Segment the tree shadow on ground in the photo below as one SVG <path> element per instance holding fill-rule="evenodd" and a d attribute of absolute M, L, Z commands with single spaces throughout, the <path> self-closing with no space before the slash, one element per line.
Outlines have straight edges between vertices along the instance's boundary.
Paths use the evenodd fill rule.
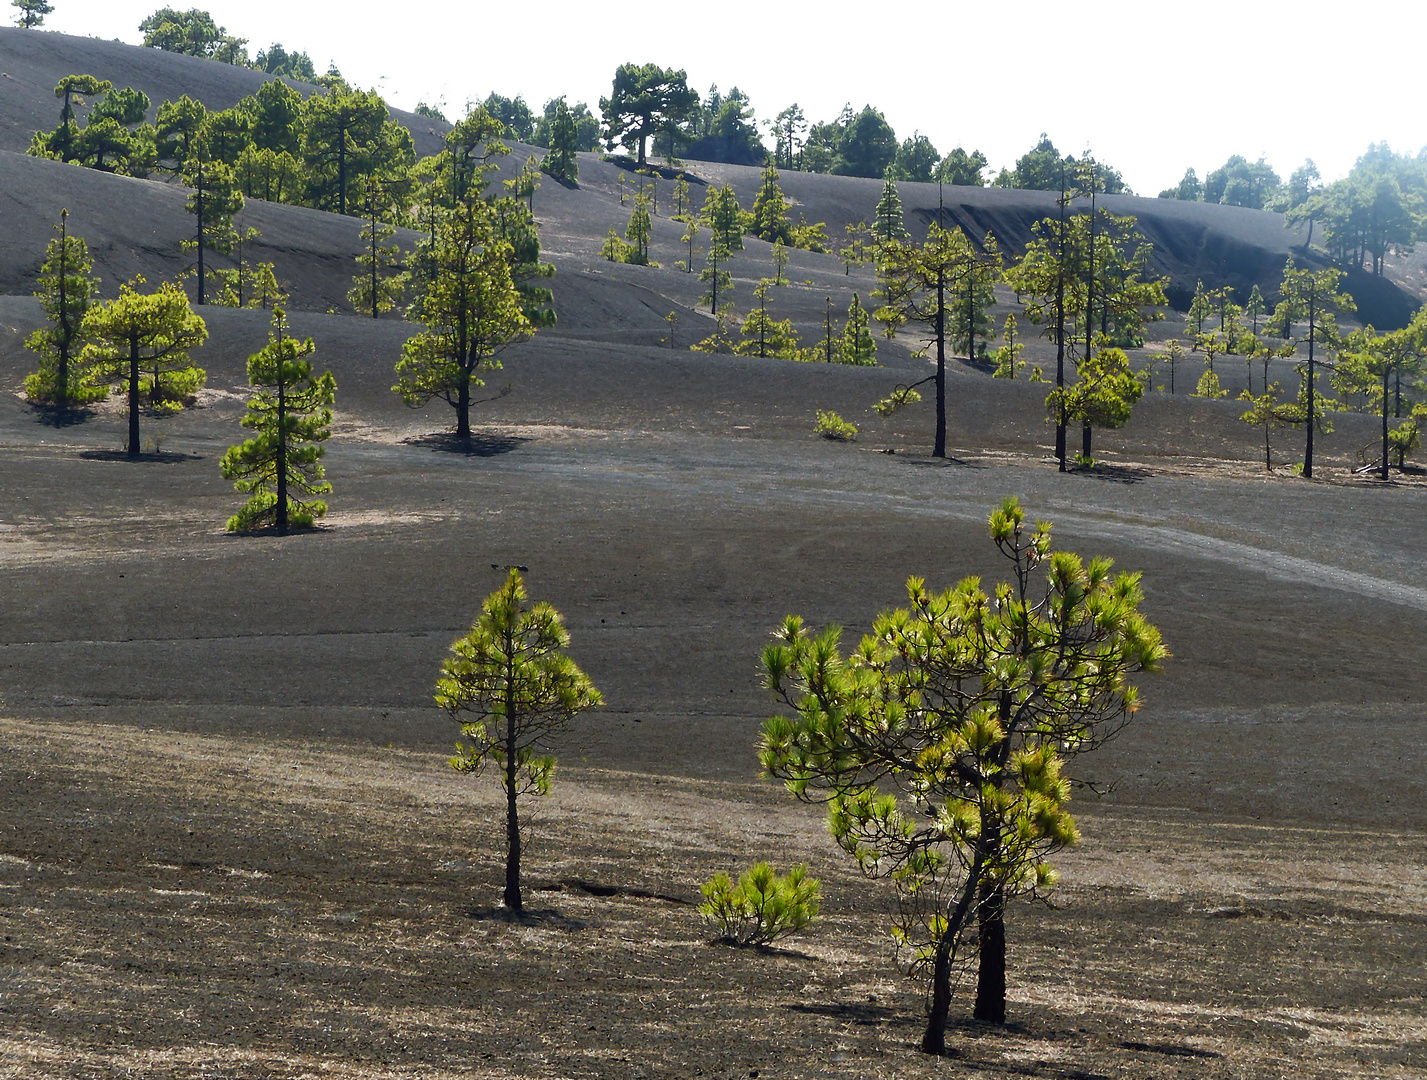
<path fill-rule="evenodd" d="M 601 898 L 622 897 L 652 900 L 678 905 L 689 906 L 693 902 L 685 898 L 635 887 L 612 885 L 571 877 L 535 886 L 533 891 L 553 892 L 574 891 Z M 528 568 L 520 567 L 523 572 Z"/>
<path fill-rule="evenodd" d="M 682 178 L 692 185 L 707 186 L 708 181 L 696 175 L 686 166 L 675 166 L 660 165 L 648 160 L 641 167 L 636 159 L 622 155 L 606 157 L 605 162 L 628 172 L 635 172 L 641 168 L 648 173 L 657 174 L 659 178 L 666 180 L 676 180 Z"/>
<path fill-rule="evenodd" d="M 30 407 L 36 417 L 37 422 L 50 427 L 63 428 L 85 423 L 96 415 L 95 409 L 85 406 L 63 408 L 31 402 Z"/>
<path fill-rule="evenodd" d="M 485 433 L 472 433 L 469 439 L 463 439 L 450 432 L 442 432 L 409 437 L 402 440 L 402 444 L 422 447 L 433 451 L 475 457 L 492 457 L 511 452 L 530 439 L 524 437 L 496 435 Z"/>
<path fill-rule="evenodd" d="M 513 925 L 528 926 L 540 926 L 574 931 L 588 928 L 590 924 L 585 920 L 565 915 L 553 908 L 523 908 L 518 912 L 501 905 L 467 908 L 464 913 L 469 918 L 480 921 L 502 922 Z"/>
<path fill-rule="evenodd" d="M 229 531 L 225 530 L 225 536 L 233 538 L 280 538 L 286 536 L 315 535 L 325 534 L 333 531 L 330 526 L 319 523 L 304 527 L 290 526 L 285 533 L 279 533 L 275 525 L 267 524 L 254 528 Z"/>
<path fill-rule="evenodd" d="M 97 449 L 81 451 L 78 456 L 84 460 L 119 462 L 174 464 L 203 459 L 201 454 L 189 453 L 154 451 L 143 452 L 133 457 L 126 450 L 103 450 Z"/>
<path fill-rule="evenodd" d="M 799 1013 L 824 1016 L 835 1019 L 847 1021 L 860 1025 L 876 1025 L 904 1018 L 899 1011 L 886 1006 L 864 1003 L 836 1003 L 810 1004 L 799 1003 L 786 1005 L 787 1010 Z"/>
<path fill-rule="evenodd" d="M 954 466 L 967 469 L 985 469 L 989 467 L 985 462 L 970 461 L 951 455 L 944 458 L 928 457 L 914 457 L 897 454 L 896 456 L 908 465 L 921 468 L 950 468 Z"/>
<path fill-rule="evenodd" d="M 1142 467 L 1123 465 L 1115 465 L 1101 462 L 1088 469 L 1078 468 L 1071 470 L 1074 474 L 1093 479 L 1125 484 L 1135 484 L 1140 483 L 1154 475 L 1152 471 Z"/>

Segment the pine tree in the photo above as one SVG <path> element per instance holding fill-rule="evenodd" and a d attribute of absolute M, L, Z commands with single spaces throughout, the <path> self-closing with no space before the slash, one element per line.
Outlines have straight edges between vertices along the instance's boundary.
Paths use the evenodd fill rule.
<path fill-rule="evenodd" d="M 983 242 L 982 251 L 958 280 L 955 301 L 950 309 L 948 331 L 953 350 L 963 350 L 969 361 L 983 357 L 992 328 L 990 309 L 995 301 L 994 285 L 1001 279 L 1002 264 L 998 246 L 993 234 L 988 233 Z"/>
<path fill-rule="evenodd" d="M 554 117 L 551 123 L 549 152 L 542 158 L 540 166 L 546 173 L 562 183 L 573 186 L 578 182 L 578 163 L 576 155 L 578 140 L 577 127 L 563 97 L 556 100 Z"/>
<path fill-rule="evenodd" d="M 695 252 L 694 243 L 699 233 L 697 220 L 691 216 L 685 222 L 686 227 L 684 233 L 679 240 L 687 245 L 687 258 L 680 264 L 680 268 L 691 274 Z"/>
<path fill-rule="evenodd" d="M 704 284 L 706 290 L 700 299 L 709 303 L 711 314 L 717 315 L 720 294 L 726 294 L 734 289 L 731 273 L 725 268 L 729 255 L 728 250 L 716 236 L 708 253 L 706 266 L 700 273 L 700 282 Z"/>
<path fill-rule="evenodd" d="M 33 332 L 26 340 L 26 346 L 39 357 L 38 369 L 25 379 L 25 392 L 29 401 L 57 408 L 61 411 L 106 397 L 108 388 L 85 381 L 77 362 L 85 342 L 83 320 L 92 303 L 98 280 L 89 276 L 93 264 L 84 239 L 67 234 L 68 209 L 62 209 L 58 229 L 59 236 L 49 242 L 38 280 L 36 294 L 49 321 L 47 326 Z"/>
<path fill-rule="evenodd" d="M 651 263 L 649 257 L 649 247 L 652 231 L 652 223 L 649 198 L 643 192 L 635 195 L 633 212 L 624 237 L 629 246 L 629 252 L 625 261 L 636 265 L 657 267 L 658 263 Z"/>
<path fill-rule="evenodd" d="M 511 280 L 509 245 L 499 239 L 489 205 L 472 190 L 439 225 L 430 254 L 433 279 L 413 306 L 413 316 L 427 328 L 406 342 L 396 367 L 399 379 L 393 389 L 409 405 L 416 408 L 437 397 L 448 402 L 457 413 L 456 438 L 468 442 L 471 435 L 469 416 L 472 390 L 484 385 L 478 373 L 500 368 L 498 353 L 513 343 L 529 339 L 535 328 L 521 310 L 521 297 Z"/>
<path fill-rule="evenodd" d="M 235 239 L 233 217 L 243 208 L 243 196 L 237 189 L 232 170 L 226 165 L 213 159 L 205 144 L 201 139 L 184 173 L 185 181 L 193 191 L 186 202 L 186 210 L 195 216 L 195 231 L 192 238 L 180 242 L 184 250 L 196 252 L 196 264 L 193 270 L 197 285 L 196 303 L 202 307 L 207 301 L 207 285 L 210 278 L 216 276 L 211 257 L 215 254 L 226 255 L 230 253 Z"/>
<path fill-rule="evenodd" d="M 700 214 L 701 220 L 711 231 L 716 241 L 727 252 L 743 249 L 744 216 L 733 188 L 727 184 L 710 187 Z"/>
<path fill-rule="evenodd" d="M 505 584 L 484 601 L 482 612 L 469 633 L 452 644 L 436 687 L 436 703 L 461 725 L 463 739 L 449 765 L 461 772 L 478 772 L 488 761 L 499 767 L 506 801 L 507 848 L 503 905 L 515 912 L 522 909 L 521 874 L 522 846 L 518 808 L 521 796 L 547 794 L 556 760 L 543 750 L 579 713 L 603 703 L 598 690 L 566 654 L 570 639 L 559 613 L 548 602 L 531 605 L 520 574 L 512 569 Z"/>
<path fill-rule="evenodd" d="M 691 208 L 690 186 L 685 176 L 681 173 L 676 180 L 674 188 L 674 198 L 675 212 L 673 216 L 677 220 L 686 219 Z"/>
<path fill-rule="evenodd" d="M 369 312 L 374 320 L 399 305 L 405 294 L 405 277 L 400 268 L 402 257 L 399 246 L 391 241 L 395 234 L 395 227 L 381 219 L 381 211 L 385 209 L 382 184 L 370 177 L 362 186 L 361 199 L 366 221 L 359 235 L 365 250 L 356 258 L 361 270 L 354 278 L 354 286 L 346 298 L 358 312 Z"/>
<path fill-rule="evenodd" d="M 1025 366 L 1025 361 L 1018 359 L 1025 346 L 1016 340 L 1016 333 L 1018 326 L 1014 313 L 1008 313 L 1003 326 L 1003 337 L 1005 344 L 998 349 L 995 357 L 997 366 L 993 377 L 1015 380 L 1018 371 Z"/>
<path fill-rule="evenodd" d="M 331 493 L 321 461 L 325 450 L 320 444 L 329 438 L 336 382 L 329 371 L 314 379 L 310 357 L 316 350 L 312 338 L 301 340 L 288 336 L 285 312 L 280 308 L 275 310 L 268 345 L 247 359 L 248 382 L 259 389 L 249 401 L 241 425 L 256 432 L 256 437 L 228 449 L 221 462 L 222 475 L 251 499 L 226 523 L 229 531 L 250 531 L 271 523 L 277 535 L 286 535 L 291 528 L 307 529 L 327 513 L 327 503 L 319 499 L 306 500 L 293 494 L 294 490 L 305 497 Z"/>
<path fill-rule="evenodd" d="M 552 290 L 539 282 L 553 277 L 556 271 L 552 264 L 542 262 L 538 225 L 527 204 L 508 196 L 495 200 L 491 205 L 499 238 L 507 244 L 511 281 L 520 297 L 522 314 L 533 328 L 547 328 L 556 325 L 557 317 L 552 305 L 554 298 Z"/>
<path fill-rule="evenodd" d="M 118 298 L 91 306 L 84 318 L 81 330 L 89 340 L 81 357 L 91 382 L 121 385 L 127 394 L 129 419 L 127 453 L 131 459 L 141 455 L 139 419 L 142 381 L 148 377 L 151 403 L 180 407 L 174 399 L 201 386 L 206 374 L 190 362 L 188 351 L 203 344 L 208 335 L 203 319 L 192 311 L 187 296 L 178 285 L 167 281 L 153 294 L 140 294 L 135 287 L 144 281 L 140 277 L 122 286 Z M 165 375 L 171 376 L 168 387 L 162 382 Z"/>
<path fill-rule="evenodd" d="M 1311 479 L 1313 472 L 1314 433 L 1319 426 L 1323 399 L 1316 387 L 1316 349 L 1320 344 L 1327 351 L 1334 351 L 1339 341 L 1335 319 L 1336 314 L 1356 311 L 1356 304 L 1351 296 L 1337 291 L 1339 281 L 1344 275 L 1343 271 L 1331 268 L 1320 270 L 1297 270 L 1290 256 L 1286 263 L 1281 291 L 1288 318 L 1300 319 L 1308 324 L 1308 352 L 1300 394 L 1305 407 L 1306 446 L 1302 475 Z"/>
<path fill-rule="evenodd" d="M 53 12 L 54 6 L 46 0 L 12 0 L 12 6 L 19 11 L 15 17 L 17 25 L 27 29 L 35 28 L 43 24 L 45 17 Z"/>
<path fill-rule="evenodd" d="M 1264 433 L 1266 470 L 1272 472 L 1272 464 L 1270 436 L 1272 430 L 1294 422 L 1296 404 L 1280 401 L 1280 385 L 1275 382 L 1266 386 L 1264 394 L 1257 396 L 1247 389 L 1240 394 L 1240 400 L 1248 404 L 1249 408 L 1239 418 L 1251 426 L 1261 427 Z"/>
<path fill-rule="evenodd" d="M 774 284 L 767 278 L 761 280 L 754 293 L 759 306 L 750 312 L 741 329 L 741 340 L 735 347 L 736 354 L 764 358 L 797 359 L 799 354 L 799 339 L 793 328 L 790 320 L 775 320 L 769 315 L 766 305 L 769 289 Z"/>
<path fill-rule="evenodd" d="M 1258 285 L 1256 282 L 1252 288 L 1249 299 L 1243 310 L 1244 315 L 1248 316 L 1252 321 L 1251 331 L 1257 338 L 1259 327 L 1259 319 L 1267 312 L 1266 304 Z"/>
<path fill-rule="evenodd" d="M 1202 280 L 1198 280 L 1196 284 L 1196 290 L 1190 306 L 1185 317 L 1186 329 L 1192 325 L 1195 343 L 1191 351 L 1199 351 L 1198 339 L 1204 332 L 1204 322 L 1213 315 L 1213 303 L 1209 294 L 1204 288 Z"/>
<path fill-rule="evenodd" d="M 779 176 L 774 166 L 770 165 L 764 169 L 761 186 L 753 205 L 753 219 L 750 231 L 753 235 L 770 243 L 779 242 L 786 244 L 791 243 L 791 229 L 787 216 L 787 199 L 779 184 Z"/>
<path fill-rule="evenodd" d="M 1067 389 L 1058 388 L 1052 391 L 1046 401 L 1047 410 L 1053 416 L 1065 415 L 1071 422 L 1079 422 L 1082 427 L 1081 461 L 1087 466 L 1091 463 L 1093 427 L 1120 428 L 1129 420 L 1133 406 L 1144 393 L 1143 383 L 1136 377 L 1123 350 L 1113 347 L 1102 347 L 1088 360 L 1082 360 L 1077 366 L 1077 382 Z"/>
<path fill-rule="evenodd" d="M 789 254 L 786 246 L 781 239 L 774 242 L 772 246 L 772 256 L 775 269 L 775 284 L 780 286 L 784 284 L 783 275 L 789 261 Z"/>
<path fill-rule="evenodd" d="M 852 365 L 873 366 L 877 365 L 877 346 L 870 329 L 870 322 L 868 314 L 861 304 L 858 294 L 854 293 L 849 307 L 839 352 L 841 361 Z"/>
<path fill-rule="evenodd" d="M 1138 574 L 1112 574 L 1111 560 L 1052 551 L 1049 524 L 1030 528 L 1017 501 L 1007 498 L 989 520 L 991 539 L 1012 565 L 1013 579 L 987 592 L 975 575 L 938 594 L 915 576 L 907 582 L 909 606 L 877 616 L 870 634 L 844 657 L 837 626 L 814 635 L 795 614 L 787 617 L 762 655 L 765 682 L 780 704 L 780 713 L 764 724 L 759 764 L 800 800 L 827 805 L 833 838 L 872 876 L 891 878 L 899 898 L 893 938 L 915 972 L 931 980 L 930 1008 L 921 1050 L 942 1055 L 957 960 L 974 927 L 978 938 L 979 982 L 1001 990 L 999 1022 L 1004 1022 L 1006 902 L 1019 895 L 1035 895 L 1056 881 L 1048 857 L 1078 840 L 1063 762 L 1103 744 L 1127 723 L 1139 705 L 1131 674 L 1157 670 L 1168 654 L 1157 631 L 1138 610 L 1144 598 Z"/>
<path fill-rule="evenodd" d="M 875 209 L 872 233 L 876 240 L 886 243 L 906 238 L 908 234 L 903 222 L 903 208 L 895 182 L 889 179 L 884 182 L 884 188 Z"/>

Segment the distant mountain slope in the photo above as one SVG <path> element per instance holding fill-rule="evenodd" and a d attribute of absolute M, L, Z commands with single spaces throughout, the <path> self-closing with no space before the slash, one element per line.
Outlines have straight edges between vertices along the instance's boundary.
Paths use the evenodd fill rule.
<path fill-rule="evenodd" d="M 176 99 L 185 94 L 213 109 L 227 109 L 274 77 L 265 73 L 209 60 L 93 38 L 7 27 L 0 29 L 0 150 L 25 152 L 35 131 L 52 129 L 59 124 L 59 104 L 53 93 L 54 86 L 67 74 L 86 74 L 144 91 L 151 99 L 150 121 L 163 101 Z M 392 109 L 390 114 L 411 130 L 419 156 L 434 153 L 440 150 L 446 125 L 412 113 Z M 313 84 L 283 79 L 305 96 L 319 89 Z"/>

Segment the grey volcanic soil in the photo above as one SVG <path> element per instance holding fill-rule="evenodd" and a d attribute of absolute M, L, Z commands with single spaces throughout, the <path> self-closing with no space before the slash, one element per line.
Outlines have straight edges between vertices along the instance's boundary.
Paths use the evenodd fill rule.
<path fill-rule="evenodd" d="M 607 228 L 625 226 L 615 165 L 582 159 L 579 190 L 547 183 L 536 198 L 561 324 L 507 353 L 478 411 L 474 454 L 446 450 L 449 409 L 406 410 L 388 389 L 408 324 L 311 313 L 343 306 L 359 224 L 289 207 L 250 206 L 294 292 L 296 330 L 313 336 L 338 382 L 330 517 L 319 531 L 282 539 L 224 534 L 239 499 L 217 472 L 246 396 L 243 360 L 267 338 L 265 313 L 206 309 L 208 389 L 179 417 L 144 419 L 144 460 L 118 461 L 124 423 L 117 403 L 58 428 L 19 396 L 39 305 L 23 294 L 0 297 L 0 590 L 0 1075 L 48 1077 L 843 1076 L 1409 1077 L 1427 1069 L 1427 909 L 1418 884 L 1427 848 L 1422 701 L 1427 672 L 1427 590 L 1420 580 L 1427 487 L 1418 471 L 1383 486 L 1351 472 L 1377 435 L 1373 418 L 1345 413 L 1321 442 L 1318 480 L 1291 476 L 1300 435 L 1276 434 L 1274 473 L 1232 401 L 1187 400 L 1203 361 L 1185 362 L 1174 394 L 1150 392 L 1123 431 L 1096 433 L 1100 469 L 1060 476 L 1050 461 L 1043 386 L 951 365 L 949 460 L 930 458 L 930 401 L 884 421 L 870 403 L 931 370 L 907 338 L 881 343 L 882 368 L 858 369 L 698 354 L 686 346 L 710 330 L 694 276 L 678 271 L 680 225 L 657 219 L 653 269 L 607 264 L 596 253 Z M 770 704 L 758 681 L 757 652 L 788 611 L 859 634 L 915 573 L 941 588 L 966 575 L 1001 576 L 984 518 L 1008 493 L 1054 524 L 1059 544 L 1144 572 L 1147 610 L 1175 655 L 1162 675 L 1143 680 L 1145 707 L 1120 740 L 1084 763 L 1083 846 L 1066 854 L 1054 908 L 1017 906 L 1012 915 L 1011 1026 L 972 1026 L 964 984 L 954 1004 L 956 1063 L 915 1054 L 923 1001 L 890 959 L 886 887 L 857 877 L 817 816 L 758 778 L 753 746 Z M 530 818 L 530 921 L 496 917 L 501 836 L 493 781 L 455 776 L 443 762 L 456 733 L 430 701 L 438 663 L 511 564 L 567 617 L 574 655 L 606 698 L 562 743 L 555 792 Z M 9 210 L 0 255 L 2 291 L 27 293 L 59 206 L 70 203 L 112 292 L 135 269 L 158 281 L 181 267 L 182 191 L 0 154 Z M 808 862 L 825 883 L 824 918 L 786 950 L 760 954 L 713 946 L 691 908 L 701 881 L 759 858 Z M 1179 271 L 1232 242 L 1266 268 L 1288 249 L 1276 220 L 1136 202 L 1183 242 Z M 870 274 L 800 251 L 774 311 L 816 338 L 826 310 L 874 287 Z M 798 176 L 784 180 L 813 221 L 869 213 L 875 184 Z M 161 56 L 99 44 L 54 58 L 26 36 L 32 87 L 99 57 L 180 81 Z M 990 193 L 958 199 L 958 212 L 1029 221 L 1041 195 Z M 753 240 L 733 262 L 740 311 L 772 267 L 767 245 Z M 813 437 L 813 412 L 829 407 L 862 426 L 856 444 Z M 925 226 L 928 192 L 903 189 L 912 227 Z M 1224 357 L 1218 371 L 1233 394 L 1245 384 L 1242 361 Z M 754 173 L 697 168 L 747 187 Z M 1173 315 L 1152 336 L 1186 336 Z M 1026 358 L 1053 359 L 1036 338 Z"/>

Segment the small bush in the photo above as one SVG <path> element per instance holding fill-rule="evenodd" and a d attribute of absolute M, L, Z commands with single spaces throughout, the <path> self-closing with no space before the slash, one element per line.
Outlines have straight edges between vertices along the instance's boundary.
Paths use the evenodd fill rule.
<path fill-rule="evenodd" d="M 766 863 L 760 862 L 741 875 L 736 885 L 722 871 L 700 888 L 706 901 L 698 907 L 699 912 L 717 928 L 722 940 L 743 945 L 764 945 L 783 935 L 800 931 L 812 922 L 819 910 L 820 881 L 806 876 L 806 866 L 793 866 L 786 875 L 779 875 Z"/>
<path fill-rule="evenodd" d="M 835 412 L 818 410 L 814 431 L 824 438 L 841 441 L 850 441 L 856 438 L 858 430 L 856 426 L 846 421 Z"/>

